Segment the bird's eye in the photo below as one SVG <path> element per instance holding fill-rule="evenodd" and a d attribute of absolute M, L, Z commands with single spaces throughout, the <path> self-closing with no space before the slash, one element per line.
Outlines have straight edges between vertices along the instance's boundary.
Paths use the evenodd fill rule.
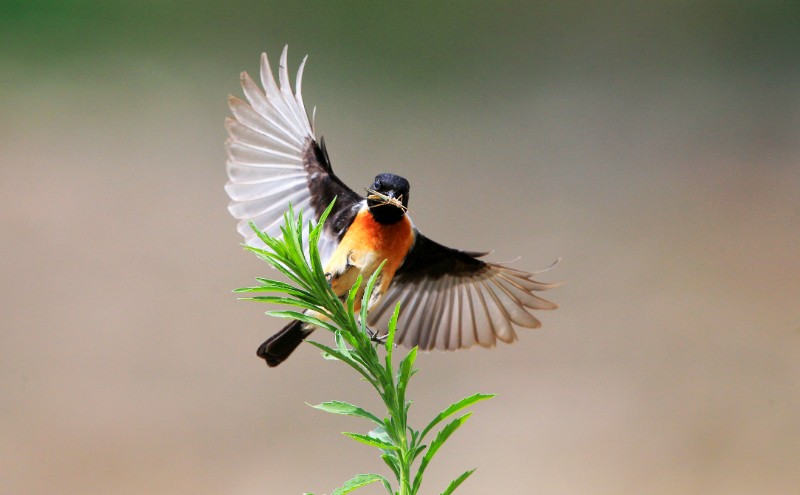
<path fill-rule="evenodd" d="M 375 189 L 380 189 L 384 186 L 383 185 L 381 181 L 376 179 L 374 185 Z"/>

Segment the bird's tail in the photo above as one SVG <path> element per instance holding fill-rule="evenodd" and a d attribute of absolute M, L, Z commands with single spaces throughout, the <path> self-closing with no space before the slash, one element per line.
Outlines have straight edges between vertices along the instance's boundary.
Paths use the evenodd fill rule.
<path fill-rule="evenodd" d="M 307 336 L 313 332 L 313 328 L 298 320 L 293 321 L 267 340 L 258 348 L 257 355 L 266 361 L 269 367 L 275 367 L 284 361 L 303 341 Z"/>

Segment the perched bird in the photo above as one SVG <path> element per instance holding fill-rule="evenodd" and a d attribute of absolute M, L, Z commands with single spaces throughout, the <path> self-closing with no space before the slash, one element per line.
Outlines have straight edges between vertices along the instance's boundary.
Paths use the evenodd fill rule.
<path fill-rule="evenodd" d="M 556 285 L 533 280 L 533 274 L 478 259 L 489 253 L 464 251 L 443 246 L 420 233 L 408 216 L 409 182 L 398 175 L 383 173 L 376 176 L 364 198 L 348 187 L 333 172 L 323 138 L 318 141 L 302 100 L 301 87 L 305 58 L 301 64 L 292 90 L 287 68 L 287 48 L 283 48 L 276 82 L 265 53 L 261 59 L 261 89 L 245 71 L 240 75 L 246 102 L 231 95 L 228 102 L 233 116 L 226 119 L 229 180 L 225 189 L 231 199 L 229 210 L 239 221 L 238 229 L 249 246 L 264 246 L 249 226 L 250 221 L 272 236 L 279 236 L 285 210 L 290 203 L 306 217 L 318 218 L 334 197 L 338 198 L 325 224 L 319 245 L 321 258 L 335 294 L 346 295 L 359 275 L 367 279 L 386 260 L 368 309 L 368 324 L 373 328 L 385 328 L 395 304 L 401 301 L 401 311 L 395 338 L 398 343 L 423 349 L 452 350 L 474 346 L 493 347 L 498 340 L 509 343 L 516 340 L 515 326 L 537 329 L 541 324 L 530 311 L 555 309 L 557 305 L 534 294 Z M 310 325 L 295 320 L 261 345 L 256 353 L 271 366 L 278 366 L 314 329 Z"/>

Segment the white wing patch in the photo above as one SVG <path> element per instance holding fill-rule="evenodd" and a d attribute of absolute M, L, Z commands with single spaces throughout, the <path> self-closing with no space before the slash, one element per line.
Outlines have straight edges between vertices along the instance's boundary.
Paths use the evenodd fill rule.
<path fill-rule="evenodd" d="M 246 102 L 234 96 L 229 97 L 229 105 L 233 116 L 225 120 L 229 136 L 226 142 L 228 182 L 225 189 L 230 198 L 229 211 L 239 222 L 237 227 L 248 245 L 263 247 L 262 243 L 249 226 L 250 221 L 272 236 L 280 236 L 284 213 L 291 202 L 296 211 L 303 211 L 303 219 L 314 219 L 318 213 L 311 208 L 311 195 L 308 185 L 308 175 L 304 167 L 303 156 L 308 143 L 314 139 L 314 131 L 308 118 L 302 98 L 301 87 L 305 57 L 297 73 L 295 91 L 291 88 L 287 66 L 287 47 L 281 54 L 278 75 L 280 86 L 275 80 L 266 53 L 261 56 L 261 89 L 245 71 L 240 75 Z"/>

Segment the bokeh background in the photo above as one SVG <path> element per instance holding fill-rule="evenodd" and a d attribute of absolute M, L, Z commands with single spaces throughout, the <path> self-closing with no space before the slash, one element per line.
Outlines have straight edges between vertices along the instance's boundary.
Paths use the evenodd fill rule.
<path fill-rule="evenodd" d="M 411 212 L 418 227 L 441 242 L 467 249 L 494 249 L 493 260 L 520 258 L 514 266 L 532 271 L 564 258 L 544 279 L 568 282 L 548 295 L 562 307 L 542 315 L 543 330 L 523 332 L 513 347 L 422 355 L 411 393 L 418 424 L 454 400 L 477 391 L 496 392 L 442 451 L 429 471 L 424 492 L 437 493 L 466 468 L 479 468 L 459 493 L 634 494 L 788 494 L 800 488 L 800 2 L 445 2 L 95 1 L 3 0 L 0 4 L 0 263 L 2 307 L 0 345 L 0 494 L 241 494 L 328 493 L 356 472 L 387 471 L 371 450 L 338 434 L 367 427 L 353 418 L 328 416 L 305 405 L 335 398 L 377 408 L 365 385 L 307 345 L 282 367 L 268 370 L 253 352 L 282 322 L 263 316 L 264 306 L 237 301 L 231 290 L 274 273 L 240 247 L 223 189 L 226 95 L 237 94 L 240 70 L 257 71 L 259 54 L 290 46 L 290 67 L 310 54 L 303 90 L 339 175 L 354 187 L 366 186 L 377 172 L 399 172 L 412 182 Z"/>

